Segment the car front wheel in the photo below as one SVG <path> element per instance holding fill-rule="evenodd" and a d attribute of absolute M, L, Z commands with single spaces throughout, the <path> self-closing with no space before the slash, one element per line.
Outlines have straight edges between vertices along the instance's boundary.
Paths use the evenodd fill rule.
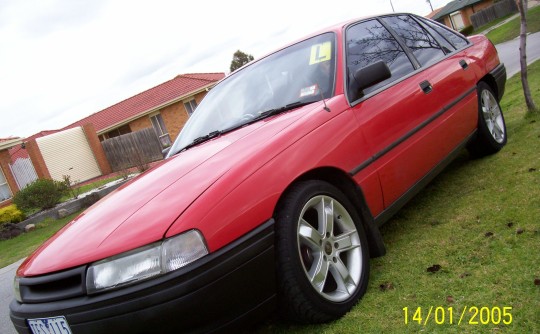
<path fill-rule="evenodd" d="M 303 323 L 316 323 L 332 321 L 342 316 L 349 311 L 366 291 L 369 272 L 369 257 L 366 237 L 357 212 L 348 199 L 336 188 L 330 184 L 322 181 L 307 181 L 296 184 L 282 200 L 276 214 L 276 227 L 277 267 L 278 273 L 280 310 L 288 319 Z"/>

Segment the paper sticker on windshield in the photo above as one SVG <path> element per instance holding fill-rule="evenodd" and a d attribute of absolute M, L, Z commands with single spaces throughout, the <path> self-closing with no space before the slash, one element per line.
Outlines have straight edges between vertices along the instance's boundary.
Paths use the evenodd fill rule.
<path fill-rule="evenodd" d="M 331 60 L 331 54 L 332 56 L 331 47 L 331 42 L 327 42 L 313 45 L 311 48 L 311 53 L 309 65 L 311 65 L 326 61 Z"/>
<path fill-rule="evenodd" d="M 301 89 L 300 94 L 300 98 L 314 95 L 319 94 L 319 88 L 317 84 L 307 87 Z"/>

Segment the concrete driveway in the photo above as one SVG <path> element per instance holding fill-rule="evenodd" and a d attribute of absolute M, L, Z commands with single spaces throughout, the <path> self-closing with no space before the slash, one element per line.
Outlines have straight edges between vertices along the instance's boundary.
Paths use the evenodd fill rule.
<path fill-rule="evenodd" d="M 499 55 L 500 60 L 505 64 L 508 78 L 520 72 L 519 46 L 520 42 L 518 37 L 516 39 L 496 45 Z M 535 32 L 537 33 L 527 35 L 527 60 L 528 64 L 540 59 L 540 32 Z"/>

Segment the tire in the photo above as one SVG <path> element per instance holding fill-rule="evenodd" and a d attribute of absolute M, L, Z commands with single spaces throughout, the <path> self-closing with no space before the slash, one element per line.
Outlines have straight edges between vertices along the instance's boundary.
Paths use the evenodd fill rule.
<path fill-rule="evenodd" d="M 323 181 L 306 181 L 297 184 L 285 195 L 276 211 L 276 242 L 278 289 L 279 309 L 284 317 L 295 322 L 304 323 L 319 323 L 332 321 L 341 317 L 349 311 L 366 292 L 369 275 L 369 250 L 365 234 L 358 214 L 348 199 L 337 188 Z"/>
<path fill-rule="evenodd" d="M 505 122 L 503 114 L 499 104 L 490 86 L 484 82 L 480 82 L 477 87 L 478 93 L 478 126 L 476 138 L 469 144 L 468 149 L 473 156 L 479 157 L 493 154 L 501 150 L 507 142 L 507 135 Z"/>

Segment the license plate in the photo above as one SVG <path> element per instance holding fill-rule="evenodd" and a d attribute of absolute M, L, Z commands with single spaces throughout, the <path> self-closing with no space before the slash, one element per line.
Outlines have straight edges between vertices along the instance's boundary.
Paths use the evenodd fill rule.
<path fill-rule="evenodd" d="M 62 316 L 58 317 L 45 318 L 33 319 L 29 319 L 27 320 L 33 334 L 72 334 L 66 319 Z"/>

